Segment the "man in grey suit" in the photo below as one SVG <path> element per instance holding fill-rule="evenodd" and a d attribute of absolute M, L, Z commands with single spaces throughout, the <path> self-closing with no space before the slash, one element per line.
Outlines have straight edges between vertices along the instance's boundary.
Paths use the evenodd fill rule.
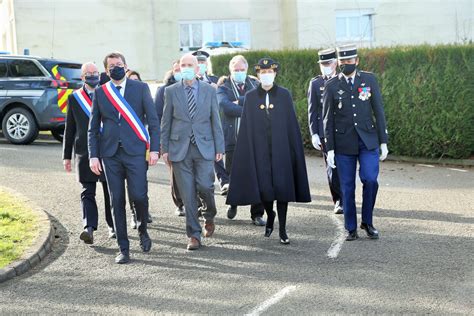
<path fill-rule="evenodd" d="M 215 88 L 204 82 L 197 80 L 196 76 L 199 70 L 197 58 L 191 54 L 185 54 L 180 61 L 180 66 L 183 79 L 165 89 L 165 100 L 161 126 L 162 155 L 165 162 L 172 165 L 177 184 L 185 205 L 186 213 L 186 232 L 189 239 L 187 250 L 195 250 L 201 247 L 201 235 L 202 229 L 198 217 L 198 194 L 204 203 L 202 214 L 205 220 L 204 237 L 211 237 L 215 229 L 214 218 L 216 214 L 216 207 L 214 197 L 214 170 L 213 161 L 221 161 L 224 150 L 224 140 Z"/>

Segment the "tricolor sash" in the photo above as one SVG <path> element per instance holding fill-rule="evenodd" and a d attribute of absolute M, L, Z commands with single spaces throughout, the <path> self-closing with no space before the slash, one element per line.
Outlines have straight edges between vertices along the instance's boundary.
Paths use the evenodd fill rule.
<path fill-rule="evenodd" d="M 106 96 L 111 103 L 115 108 L 127 122 L 140 140 L 146 143 L 147 152 L 150 146 L 149 135 L 147 130 L 133 109 L 130 105 L 120 93 L 116 88 L 114 84 L 110 81 L 102 86 Z"/>
<path fill-rule="evenodd" d="M 81 88 L 82 89 L 78 89 L 73 92 L 73 95 L 82 109 L 89 118 L 90 118 L 91 114 L 92 101 L 89 97 L 87 93 Z"/>

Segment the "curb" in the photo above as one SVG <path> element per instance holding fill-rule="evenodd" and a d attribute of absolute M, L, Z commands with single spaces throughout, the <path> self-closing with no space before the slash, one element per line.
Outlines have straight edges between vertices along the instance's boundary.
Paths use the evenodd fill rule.
<path fill-rule="evenodd" d="M 392 155 L 390 153 L 385 161 L 400 162 L 419 164 L 429 164 L 441 166 L 456 166 L 466 168 L 474 168 L 474 159 L 454 159 L 444 158 L 438 159 L 415 157 L 404 156 Z M 316 157 L 322 157 L 322 155 L 319 151 L 315 153 L 314 150 L 309 150 L 305 149 L 305 156 Z"/>
<path fill-rule="evenodd" d="M 0 283 L 1 283 L 27 272 L 41 262 L 51 250 L 55 237 L 55 230 L 48 215 L 44 210 L 36 209 L 38 213 L 38 226 L 40 227 L 38 235 L 30 248 L 26 250 L 24 254 L 18 259 L 0 270 Z"/>

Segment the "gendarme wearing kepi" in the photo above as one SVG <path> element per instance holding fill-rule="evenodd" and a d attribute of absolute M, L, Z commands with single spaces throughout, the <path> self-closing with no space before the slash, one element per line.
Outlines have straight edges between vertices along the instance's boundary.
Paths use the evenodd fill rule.
<path fill-rule="evenodd" d="M 355 198 L 355 186 L 357 165 L 359 161 L 359 176 L 363 184 L 362 221 L 360 227 L 365 230 L 369 238 L 377 239 L 380 235 L 373 225 L 372 216 L 378 189 L 379 160 L 384 160 L 388 154 L 387 143 L 388 137 L 381 93 L 375 75 L 371 73 L 358 70 L 357 66 L 359 61 L 356 45 L 345 45 L 337 48 L 338 63 L 341 71 L 339 75 L 329 80 L 326 84 L 323 96 L 324 130 L 325 144 L 327 151 L 327 164 L 333 168 L 337 166 L 343 199 L 345 227 L 348 232 L 346 240 L 354 240 L 358 238 Z"/>
<path fill-rule="evenodd" d="M 326 82 L 337 75 L 337 57 L 335 48 L 329 48 L 318 51 L 318 63 L 321 74 L 311 79 L 309 85 L 307 97 L 308 101 L 308 120 L 312 144 L 315 149 L 322 152 L 325 162 L 327 157 L 327 150 L 325 144 L 321 141 L 324 137 L 323 124 L 323 95 Z M 333 169 L 326 164 L 326 172 L 331 195 L 334 205 L 334 214 L 343 214 L 342 194 L 340 190 L 339 177 L 337 173 L 337 169 Z"/>

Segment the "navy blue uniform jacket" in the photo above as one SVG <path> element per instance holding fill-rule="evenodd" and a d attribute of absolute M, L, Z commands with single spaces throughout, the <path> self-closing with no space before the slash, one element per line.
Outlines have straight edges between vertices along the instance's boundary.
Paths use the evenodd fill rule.
<path fill-rule="evenodd" d="M 274 106 L 267 111 L 260 106 L 265 104 L 266 92 L 259 86 L 246 94 L 240 128 L 235 150 L 231 174 L 231 181 L 226 203 L 232 205 L 245 205 L 277 200 L 283 202 L 310 202 L 311 200 L 301 134 L 297 120 L 291 94 L 287 89 L 275 85 L 269 92 L 269 103 Z"/>
<path fill-rule="evenodd" d="M 335 154 L 356 155 L 359 153 L 359 144 L 358 139 L 361 138 L 368 150 L 373 150 L 379 147 L 380 143 L 387 143 L 388 137 L 381 93 L 375 76 L 371 73 L 361 71 L 357 71 L 354 80 L 354 85 L 352 91 L 344 76 L 341 74 L 327 81 L 323 96 L 324 130 L 325 143 L 327 151 L 334 150 Z"/>

